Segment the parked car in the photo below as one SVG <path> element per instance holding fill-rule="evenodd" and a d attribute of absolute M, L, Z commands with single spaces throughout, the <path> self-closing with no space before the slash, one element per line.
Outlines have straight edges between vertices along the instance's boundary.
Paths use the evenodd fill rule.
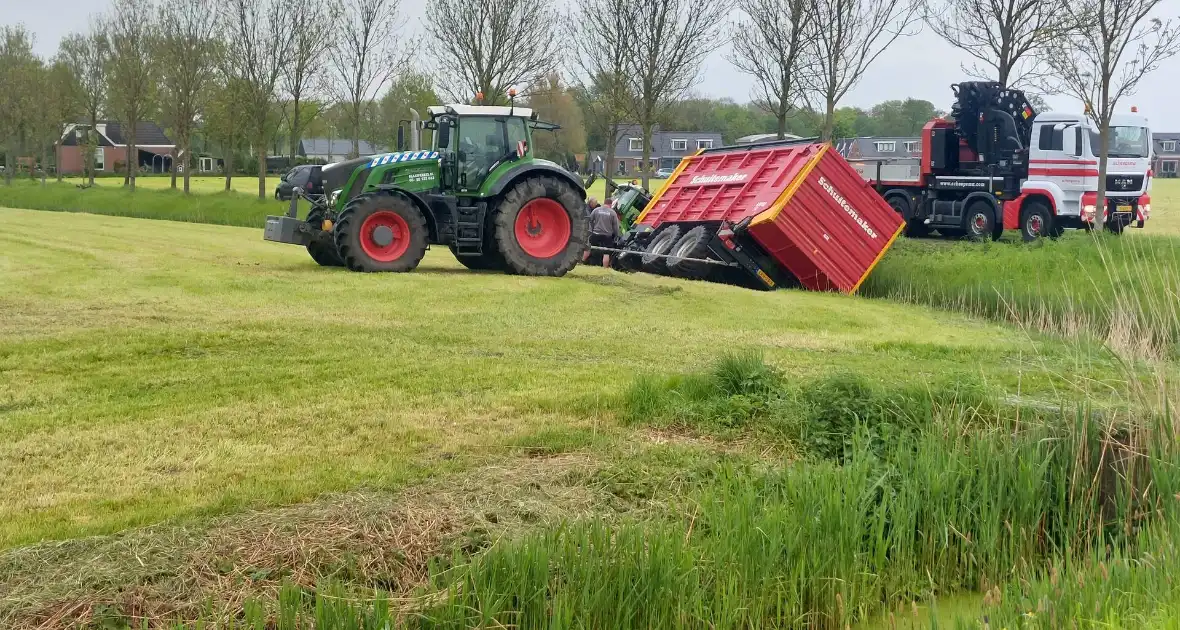
<path fill-rule="evenodd" d="M 280 177 L 280 181 L 275 191 L 275 200 L 288 201 L 292 198 L 293 188 L 297 186 L 301 188 L 308 194 L 323 194 L 322 190 L 317 188 L 321 178 L 312 176 L 318 175 L 321 169 L 321 165 L 300 165 L 292 168 Z M 309 181 L 312 182 L 309 188 Z"/>
<path fill-rule="evenodd" d="M 666 179 L 670 177 L 673 173 L 675 169 L 669 168 L 662 168 L 657 170 L 654 176 L 658 179 Z"/>

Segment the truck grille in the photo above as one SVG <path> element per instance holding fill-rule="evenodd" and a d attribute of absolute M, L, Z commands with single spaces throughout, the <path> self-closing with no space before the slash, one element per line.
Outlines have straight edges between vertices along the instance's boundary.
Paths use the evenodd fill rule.
<path fill-rule="evenodd" d="M 1144 177 L 1143 175 L 1119 175 L 1109 174 L 1106 180 L 1106 191 L 1121 192 L 1137 191 L 1142 188 Z"/>

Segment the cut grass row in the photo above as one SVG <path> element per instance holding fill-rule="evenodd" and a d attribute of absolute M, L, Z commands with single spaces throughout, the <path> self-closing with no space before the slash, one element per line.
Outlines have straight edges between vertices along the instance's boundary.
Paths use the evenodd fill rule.
<path fill-rule="evenodd" d="M 769 360 L 796 378 L 845 369 L 886 385 L 957 378 L 1011 394 L 1054 399 L 1094 383 L 1113 388 L 1126 378 L 1116 361 L 1085 345 L 1067 344 L 959 316 L 885 302 L 792 291 L 761 293 L 729 287 L 581 267 L 564 279 L 525 278 L 463 271 L 446 251 L 431 250 L 418 271 L 408 275 L 370 275 L 317 267 L 301 249 L 264 242 L 258 230 L 85 215 L 3 210 L 7 221 L 22 227 L 0 235 L 0 475 L 0 547 L 116 530 L 177 517 L 281 504 L 360 486 L 389 489 L 464 462 L 466 455 L 514 445 L 514 440 L 545 427 L 578 429 L 617 415 L 622 395 L 635 375 L 703 365 L 721 348 L 762 347 Z"/>

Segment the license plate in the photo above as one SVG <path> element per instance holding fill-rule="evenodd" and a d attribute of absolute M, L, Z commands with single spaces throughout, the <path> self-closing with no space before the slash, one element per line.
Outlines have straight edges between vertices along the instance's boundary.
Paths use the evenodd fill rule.
<path fill-rule="evenodd" d="M 1129 206 L 1123 206 L 1121 205 L 1116 207 L 1115 214 L 1131 214 L 1133 209 Z"/>

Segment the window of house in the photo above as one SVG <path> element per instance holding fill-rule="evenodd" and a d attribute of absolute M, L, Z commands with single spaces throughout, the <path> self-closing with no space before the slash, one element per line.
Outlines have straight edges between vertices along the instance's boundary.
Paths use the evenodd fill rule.
<path fill-rule="evenodd" d="M 212 158 L 206 157 L 202 157 L 200 160 L 200 170 L 203 172 L 209 172 L 213 171 L 213 162 Z"/>
<path fill-rule="evenodd" d="M 887 142 L 876 142 L 875 145 L 876 151 L 879 153 L 892 153 L 896 151 L 896 142 L 892 141 Z"/>
<path fill-rule="evenodd" d="M 620 176 L 626 174 L 627 164 L 625 160 L 619 160 L 617 167 L 617 172 Z"/>
<path fill-rule="evenodd" d="M 683 151 L 687 150 L 687 139 L 672 139 L 671 142 L 671 149 L 674 151 Z"/>
<path fill-rule="evenodd" d="M 102 147 L 96 147 L 94 151 L 94 170 L 99 171 L 105 170 L 105 149 Z"/>
<path fill-rule="evenodd" d="M 643 149 L 643 142 L 642 138 L 629 138 L 629 150 L 633 152 L 641 152 Z"/>
<path fill-rule="evenodd" d="M 1176 141 L 1162 141 L 1162 152 L 1175 152 L 1177 144 Z"/>
<path fill-rule="evenodd" d="M 648 172 L 655 172 L 658 168 L 658 160 L 656 159 L 649 160 Z"/>
<path fill-rule="evenodd" d="M 1161 167 L 1160 169 L 1162 174 L 1176 175 L 1177 171 L 1177 161 L 1166 161 L 1161 163 Z"/>
<path fill-rule="evenodd" d="M 919 149 L 919 142 L 915 141 L 906 141 L 904 144 L 904 150 L 908 153 L 916 153 Z"/>
<path fill-rule="evenodd" d="M 697 139 L 697 149 L 713 149 L 713 139 Z"/>

